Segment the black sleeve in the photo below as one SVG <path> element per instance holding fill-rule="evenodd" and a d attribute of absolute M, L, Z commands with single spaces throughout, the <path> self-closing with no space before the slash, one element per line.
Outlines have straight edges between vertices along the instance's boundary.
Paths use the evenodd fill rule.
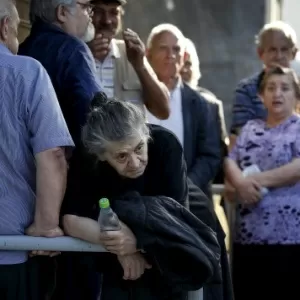
<path fill-rule="evenodd" d="M 95 219 L 97 216 L 97 206 L 95 200 L 95 187 L 98 187 L 95 184 L 95 179 L 92 173 L 92 167 L 93 161 L 77 148 L 74 153 L 72 158 L 70 162 L 70 166 L 68 174 L 68 179 L 66 192 L 61 211 L 61 215 L 65 215 L 68 214 L 91 218 Z"/>
<path fill-rule="evenodd" d="M 210 182 L 214 179 L 219 168 L 221 163 L 221 136 L 220 129 L 216 126 L 216 122 L 215 118 L 217 113 L 216 111 L 213 116 L 211 108 L 205 99 L 201 98 L 197 103 L 197 115 L 199 119 L 198 125 L 197 142 L 197 156 L 195 160 L 194 164 L 190 169 L 188 175 L 191 180 L 199 187 L 205 191 Z"/>
<path fill-rule="evenodd" d="M 180 143 L 173 133 L 167 130 L 160 127 L 156 127 L 156 129 L 152 130 L 152 135 L 153 139 L 156 144 L 156 148 L 159 148 L 160 152 L 158 162 L 159 174 L 161 179 L 160 188 L 161 195 L 169 197 L 175 200 L 184 206 L 188 207 L 188 200 L 187 177 L 186 165 L 181 144 Z"/>

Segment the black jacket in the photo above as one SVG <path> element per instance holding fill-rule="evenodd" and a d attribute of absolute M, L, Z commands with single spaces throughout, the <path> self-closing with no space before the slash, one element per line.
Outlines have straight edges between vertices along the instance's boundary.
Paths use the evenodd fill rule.
<path fill-rule="evenodd" d="M 220 264 L 221 269 L 216 271 L 210 280 L 204 287 L 204 300 L 233 300 L 233 289 L 228 259 L 225 242 L 225 234 L 219 221 L 215 213 L 212 201 L 206 197 L 202 191 L 189 180 L 188 182 L 189 194 L 189 202 L 190 210 L 195 216 L 201 220 L 207 225 L 211 227 L 217 234 L 217 238 L 221 249 Z"/>
<path fill-rule="evenodd" d="M 218 273 L 220 251 L 215 232 L 192 214 L 185 208 L 174 200 L 170 198 L 162 196 L 157 197 L 149 196 L 141 196 L 137 193 L 133 192 L 113 202 L 113 208 L 121 220 L 129 226 L 137 238 L 138 244 L 138 248 L 143 249 L 155 264 L 155 267 L 159 270 L 163 280 L 166 285 L 182 291 L 196 290 L 202 287 L 214 274 Z"/>

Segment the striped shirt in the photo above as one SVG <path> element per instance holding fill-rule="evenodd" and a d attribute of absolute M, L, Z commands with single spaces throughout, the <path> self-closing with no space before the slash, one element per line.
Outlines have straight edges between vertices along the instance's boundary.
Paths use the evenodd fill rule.
<path fill-rule="evenodd" d="M 47 73 L 40 63 L 33 59 L 28 57 L 13 55 L 4 45 L 0 44 L 0 163 L 0 235 L 23 235 L 25 230 L 33 221 L 36 193 L 36 169 L 34 155 L 40 152 L 60 146 L 74 146 L 64 119 L 51 81 Z M 0 265 L 22 263 L 27 260 L 27 251 L 0 251 Z"/>
<path fill-rule="evenodd" d="M 114 96 L 114 62 L 115 58 L 119 58 L 120 57 L 120 53 L 118 47 L 113 39 L 110 46 L 110 51 L 106 57 L 103 62 L 96 60 L 96 69 L 98 77 L 100 80 L 101 86 L 108 98 L 113 98 Z"/>
<path fill-rule="evenodd" d="M 232 114 L 232 122 L 230 130 L 231 134 L 238 134 L 239 129 L 245 125 L 249 121 L 255 119 L 264 119 L 266 116 L 266 110 L 258 94 L 259 85 L 263 77 L 263 71 L 252 76 L 242 80 L 238 85 L 235 91 L 235 97 L 233 105 Z"/>

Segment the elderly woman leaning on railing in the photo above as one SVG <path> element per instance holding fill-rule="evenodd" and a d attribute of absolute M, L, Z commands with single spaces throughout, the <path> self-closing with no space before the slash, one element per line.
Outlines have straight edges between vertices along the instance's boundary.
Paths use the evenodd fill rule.
<path fill-rule="evenodd" d="M 237 192 L 236 215 L 233 249 L 233 281 L 236 300 L 259 299 L 292 299 L 294 293 L 298 293 L 298 276 L 300 268 L 300 138 L 300 118 L 295 112 L 296 103 L 300 98 L 300 91 L 297 78 L 292 70 L 279 67 L 274 67 L 266 70 L 259 89 L 260 96 L 268 112 L 266 120 L 251 120 L 243 127 L 235 145 L 231 151 L 225 165 L 227 179 Z"/>
<path fill-rule="evenodd" d="M 93 101 L 93 107 L 83 131 L 84 151 L 74 158 L 70 166 L 68 188 L 62 210 L 64 215 L 64 230 L 70 235 L 94 243 L 103 245 L 109 253 L 100 253 L 95 256 L 95 266 L 98 271 L 103 272 L 102 300 L 118 299 L 147 300 L 158 300 L 162 299 L 183 300 L 187 299 L 187 291 L 200 289 L 213 275 L 219 273 L 219 249 L 215 233 L 185 208 L 188 195 L 186 168 L 181 145 L 172 133 L 159 126 L 147 125 L 143 112 L 138 107 L 124 101 L 109 100 L 102 94 L 97 94 Z M 109 198 L 113 209 L 121 220 L 121 230 L 102 232 L 96 220 L 99 213 L 98 202 L 101 197 Z"/>

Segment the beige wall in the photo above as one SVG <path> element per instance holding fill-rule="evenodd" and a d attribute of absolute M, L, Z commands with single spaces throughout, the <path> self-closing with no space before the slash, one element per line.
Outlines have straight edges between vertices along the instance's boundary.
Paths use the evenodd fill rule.
<path fill-rule="evenodd" d="M 30 29 L 30 24 L 28 20 L 28 12 L 29 0 L 17 0 L 17 7 L 21 21 L 19 28 L 19 39 L 20 43 L 23 41 L 28 34 Z"/>

